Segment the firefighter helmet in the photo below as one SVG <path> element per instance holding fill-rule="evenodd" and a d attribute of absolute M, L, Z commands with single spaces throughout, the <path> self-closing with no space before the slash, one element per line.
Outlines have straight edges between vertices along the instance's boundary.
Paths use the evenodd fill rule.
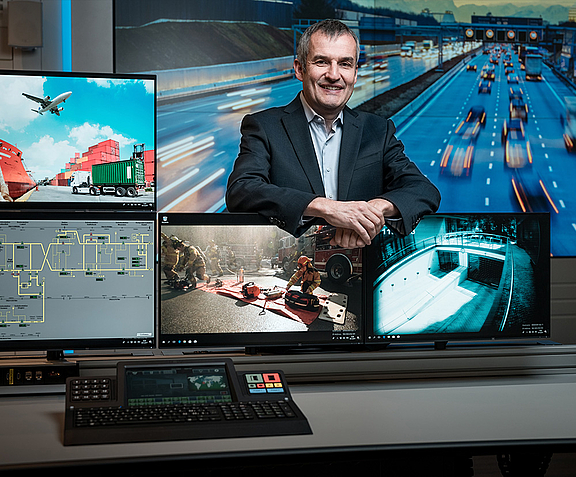
<path fill-rule="evenodd" d="M 297 264 L 300 269 L 300 267 L 304 268 L 308 265 L 307 264 L 311 262 L 311 259 L 306 256 L 302 256 L 298 258 Z"/>

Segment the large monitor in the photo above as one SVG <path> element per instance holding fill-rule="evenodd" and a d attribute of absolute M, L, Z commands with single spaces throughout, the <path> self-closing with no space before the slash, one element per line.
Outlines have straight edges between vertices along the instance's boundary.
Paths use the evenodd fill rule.
<path fill-rule="evenodd" d="M 85 209 L 155 210 L 156 162 L 156 77 L 152 75 L 129 75 L 0 71 L 0 82 L 3 98 L 0 116 L 0 209 L 36 209 L 81 207 Z"/>
<path fill-rule="evenodd" d="M 550 337 L 550 236 L 549 215 L 544 213 L 495 214 L 479 213 L 475 214 L 438 214 L 424 217 L 413 233 L 403 239 L 382 231 L 367 250 L 365 290 L 366 302 L 366 343 L 371 345 L 428 341 L 440 345 L 455 341 L 489 342 L 493 340 L 536 340 Z"/>
<path fill-rule="evenodd" d="M 94 212 L 88 215 L 58 212 L 38 213 L 5 211 L 0 213 L 0 351 L 18 351 L 37 350 L 58 351 L 88 349 L 153 348 L 155 344 L 155 215 L 151 213 L 128 213 Z"/>
<path fill-rule="evenodd" d="M 159 348 L 166 349 L 198 350 L 214 348 L 241 348 L 249 352 L 298 349 L 351 348 L 362 343 L 362 259 L 360 250 L 342 250 L 329 245 L 329 229 L 313 226 L 298 239 L 271 224 L 256 214 L 237 214 L 223 213 L 209 214 L 159 213 L 159 227 L 161 235 L 159 321 Z M 300 256 L 310 257 L 322 283 L 312 293 L 318 300 L 318 307 L 313 303 L 287 303 L 285 294 L 288 283 L 296 269 Z M 301 291 L 301 282 L 296 282 L 290 291 Z"/>

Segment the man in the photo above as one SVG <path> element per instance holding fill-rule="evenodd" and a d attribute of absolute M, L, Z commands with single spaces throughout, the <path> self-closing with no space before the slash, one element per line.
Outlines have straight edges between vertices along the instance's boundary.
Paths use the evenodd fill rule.
<path fill-rule="evenodd" d="M 223 276 L 223 270 L 220 264 L 220 253 L 219 249 L 214 240 L 211 240 L 204 254 L 207 256 L 213 274 L 217 273 L 219 277 Z"/>
<path fill-rule="evenodd" d="M 228 181 L 226 200 L 230 212 L 259 212 L 276 225 L 298 237 L 305 232 L 315 218 L 322 218 L 337 229 L 331 244 L 348 248 L 361 247 L 370 243 L 385 224 L 397 233 L 403 235 L 410 233 L 423 215 L 436 211 L 440 201 L 440 193 L 406 156 L 402 143 L 394 137 L 395 127 L 391 121 L 372 114 L 353 111 L 345 105 L 351 96 L 357 77 L 359 46 L 356 36 L 346 25 L 336 20 L 324 20 L 308 28 L 300 40 L 294 65 L 295 75 L 303 84 L 302 92 L 286 107 L 276 108 L 245 116 L 242 122 L 240 152 Z"/>

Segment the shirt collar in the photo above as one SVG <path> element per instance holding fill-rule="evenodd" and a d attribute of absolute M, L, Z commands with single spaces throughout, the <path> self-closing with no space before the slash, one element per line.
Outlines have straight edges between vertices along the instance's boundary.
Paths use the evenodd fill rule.
<path fill-rule="evenodd" d="M 322 116 L 316 113 L 307 102 L 302 92 L 300 94 L 300 98 L 305 114 L 308 123 L 310 123 L 314 118 L 319 117 L 325 120 Z M 334 121 L 335 124 L 340 120 L 340 124 L 343 124 L 343 109 Z"/>

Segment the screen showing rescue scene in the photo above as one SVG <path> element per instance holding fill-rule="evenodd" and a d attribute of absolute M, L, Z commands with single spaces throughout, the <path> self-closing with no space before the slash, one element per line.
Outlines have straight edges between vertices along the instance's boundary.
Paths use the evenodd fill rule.
<path fill-rule="evenodd" d="M 314 226 L 297 239 L 278 228 L 261 221 L 231 214 L 160 214 L 161 243 L 160 262 L 160 347 L 203 346 L 225 346 L 323 344 L 339 344 L 358 343 L 362 338 L 362 251 L 340 249 L 330 245 L 331 228 Z"/>

